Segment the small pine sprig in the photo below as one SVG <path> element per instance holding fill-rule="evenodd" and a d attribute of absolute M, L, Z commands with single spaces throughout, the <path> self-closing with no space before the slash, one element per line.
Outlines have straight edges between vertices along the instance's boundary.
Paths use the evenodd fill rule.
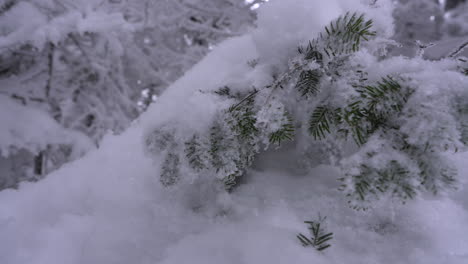
<path fill-rule="evenodd" d="M 186 158 L 191 168 L 198 172 L 208 168 L 207 162 L 206 161 L 210 158 L 206 157 L 208 156 L 206 152 L 202 147 L 202 143 L 197 135 L 193 135 L 193 136 L 189 141 L 185 142 L 185 152 Z"/>
<path fill-rule="evenodd" d="M 234 118 L 228 122 L 232 127 L 233 131 L 236 131 L 241 138 L 246 139 L 252 138 L 258 131 L 257 127 L 255 125 L 257 121 L 256 117 L 256 113 L 253 108 L 254 100 L 253 98 L 249 98 L 248 100 L 244 101 L 242 105 L 238 105 L 236 108 L 232 108 L 227 112 Z"/>
<path fill-rule="evenodd" d="M 358 145 L 362 145 L 366 143 L 369 136 L 381 127 L 385 126 L 389 115 L 398 115 L 402 110 L 412 92 L 403 91 L 401 84 L 390 76 L 384 77 L 373 85 L 361 86 L 357 86 L 356 90 L 360 96 L 343 108 L 332 109 L 326 106 L 318 106 L 313 112 L 309 121 L 309 133 L 317 140 L 323 139 L 331 132 L 330 127 L 332 123 L 342 127 L 340 131 L 345 133 L 346 135 L 351 134 Z"/>
<path fill-rule="evenodd" d="M 360 49 L 360 45 L 363 41 L 367 41 L 372 37 L 376 35 L 376 32 L 371 30 L 373 25 L 373 21 L 365 19 L 363 14 L 351 13 L 347 12 L 344 16 L 340 16 L 339 18 L 332 22 L 325 29 L 326 34 L 321 34 L 320 38 L 325 42 L 324 52 L 329 57 L 333 57 L 342 54 L 347 54 L 358 51 Z"/>
<path fill-rule="evenodd" d="M 163 186 L 171 186 L 178 182 L 178 181 L 180 177 L 180 168 L 179 166 L 180 162 L 180 158 L 178 154 L 174 152 L 168 152 L 165 159 L 163 162 L 162 167 L 161 165 L 160 181 Z"/>
<path fill-rule="evenodd" d="M 301 72 L 298 82 L 296 83 L 296 87 L 302 96 L 306 96 L 307 97 L 315 95 L 319 92 L 320 88 L 319 86 L 320 82 L 321 76 L 320 70 L 316 69 L 314 70 L 309 70 Z"/>
<path fill-rule="evenodd" d="M 348 12 L 343 16 L 339 17 L 326 26 L 324 32 L 320 33 L 319 37 L 310 41 L 305 51 L 302 47 L 297 48 L 300 54 L 305 54 L 305 60 L 312 60 L 321 65 L 323 64 L 323 56 L 325 55 L 329 58 L 333 58 L 340 55 L 353 53 L 359 51 L 361 44 L 365 41 L 369 41 L 372 37 L 376 36 L 376 31 L 372 31 L 373 24 L 373 20 L 370 19 L 366 20 L 363 14 L 353 13 Z"/>
<path fill-rule="evenodd" d="M 241 175 L 232 174 L 227 176 L 222 179 L 223 187 L 224 185 L 225 190 L 229 192 L 233 190 L 236 185 L 237 187 L 238 181 L 238 177 L 241 177 Z"/>
<path fill-rule="evenodd" d="M 316 222 L 314 221 L 305 221 L 304 223 L 308 224 L 308 228 L 310 232 L 310 238 L 309 238 L 301 233 L 297 235 L 298 240 L 299 240 L 304 247 L 312 247 L 316 249 L 318 251 L 322 251 L 330 247 L 331 245 L 327 242 L 330 241 L 333 237 L 333 233 L 327 233 L 321 225 L 321 221 Z"/>
<path fill-rule="evenodd" d="M 281 145 L 282 142 L 286 141 L 291 140 L 294 138 L 295 128 L 293 119 L 286 113 L 285 114 L 286 122 L 282 124 L 280 129 L 270 134 L 269 141 L 273 144 Z"/>
<path fill-rule="evenodd" d="M 331 122 L 330 118 L 331 112 L 329 108 L 325 106 L 318 106 L 314 111 L 311 116 L 309 121 L 309 125 L 308 129 L 309 133 L 313 136 L 315 140 L 319 140 L 325 138 L 326 134 L 331 132 L 330 131 L 330 126 Z"/>
<path fill-rule="evenodd" d="M 229 147 L 230 142 L 226 142 L 225 135 L 224 131 L 222 129 L 220 124 L 215 123 L 210 130 L 210 143 L 209 141 L 210 146 L 208 152 L 210 156 L 210 160 L 212 168 L 217 172 L 218 172 L 225 166 L 225 162 L 222 157 L 223 152 Z"/>
<path fill-rule="evenodd" d="M 310 60 L 314 61 L 321 66 L 323 66 L 323 57 L 322 53 L 319 52 L 317 46 L 317 40 L 312 40 L 314 41 L 310 41 L 308 45 L 306 50 L 304 59 L 306 60 Z M 298 50 L 300 54 L 304 54 L 304 50 L 300 47 Z"/>
<path fill-rule="evenodd" d="M 402 87 L 399 82 L 394 79 L 390 76 L 386 76 L 388 77 L 384 77 L 374 85 L 369 85 L 365 86 L 357 87 L 356 91 L 361 95 L 361 97 L 367 100 L 367 108 L 369 112 L 373 112 L 377 111 L 377 106 L 387 99 L 389 99 L 394 103 L 390 106 L 391 110 L 399 112 L 402 110 L 403 105 L 406 101 L 406 97 L 400 97 L 399 94 L 402 89 Z"/>
<path fill-rule="evenodd" d="M 226 86 L 224 86 L 218 89 L 219 90 L 214 91 L 214 93 L 220 96 L 231 98 L 233 97 L 231 93 L 231 91 L 230 87 Z"/>

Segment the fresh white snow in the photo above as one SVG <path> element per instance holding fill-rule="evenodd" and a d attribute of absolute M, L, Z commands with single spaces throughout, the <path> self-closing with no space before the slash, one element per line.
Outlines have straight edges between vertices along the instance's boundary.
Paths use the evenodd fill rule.
<path fill-rule="evenodd" d="M 18 190 L 5 190 L 0 192 L 0 264 L 121 264 L 137 263 L 192 264 L 231 263 L 242 264 L 279 263 L 355 263 L 468 264 L 468 177 L 467 154 L 461 153 L 450 156 L 458 164 L 461 183 L 457 192 L 436 197 L 430 196 L 419 197 L 404 205 L 383 200 L 367 212 L 358 212 L 348 207 L 336 180 L 340 172 L 335 167 L 319 166 L 302 175 L 286 169 L 287 153 L 272 154 L 270 159 L 256 165 L 249 174 L 248 181 L 230 194 L 217 191 L 215 186 L 194 182 L 189 175 L 176 187 L 166 188 L 160 186 L 158 172 L 159 156 L 154 157 L 145 151 L 145 137 L 156 127 L 171 127 L 176 124 L 186 130 L 181 132 L 200 131 L 208 125 L 219 107 L 210 92 L 226 84 L 261 86 L 271 81 L 272 65 L 288 58 L 275 55 L 287 50 L 294 52 L 298 42 L 312 38 L 332 19 L 348 10 L 363 10 L 358 0 L 290 0 L 286 1 L 271 1 L 260 9 L 258 28 L 247 35 L 224 42 L 168 89 L 148 111 L 144 114 L 123 134 L 106 136 L 99 149 L 49 175 L 46 179 L 36 183 L 23 183 Z M 307 234 L 307 227 L 302 221 L 317 219 L 319 214 L 326 217 L 327 230 L 334 233 L 332 247 L 322 252 L 302 247 L 296 237 L 299 232 Z M 386 4 L 381 10 L 373 12 L 377 26 L 391 32 L 390 17 Z M 267 62 L 253 70 L 246 62 L 260 57 Z M 386 69 L 402 64 L 398 63 L 385 65 Z M 418 65 L 407 65 L 407 70 L 416 69 Z"/>

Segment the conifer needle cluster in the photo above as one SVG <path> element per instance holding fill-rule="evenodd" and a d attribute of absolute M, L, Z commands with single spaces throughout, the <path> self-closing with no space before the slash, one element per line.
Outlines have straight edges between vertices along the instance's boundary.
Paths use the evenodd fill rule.
<path fill-rule="evenodd" d="M 467 133 L 465 119 L 456 116 L 456 106 L 443 113 L 452 122 L 437 124 L 427 128 L 416 141 L 408 129 L 415 122 L 428 122 L 431 118 L 428 113 L 441 111 L 431 108 L 431 102 L 415 103 L 420 89 L 412 84 L 411 79 L 402 74 L 390 74 L 379 76 L 367 72 L 365 67 L 351 66 L 364 45 L 378 34 L 373 29 L 373 21 L 358 13 L 346 13 L 330 23 L 321 33 L 304 47 L 299 47 L 297 56 L 286 71 L 276 77 L 272 83 L 264 87 L 254 88 L 248 92 L 236 92 L 228 84 L 213 93 L 220 99 L 233 102 L 231 106 L 222 110 L 213 123 L 208 133 L 191 135 L 184 144 L 185 151 L 165 151 L 166 158 L 161 167 L 161 182 L 166 185 L 176 184 L 181 171 L 175 168 L 181 164 L 187 164 L 193 173 L 214 174 L 224 185 L 227 190 L 232 190 L 251 165 L 258 154 L 271 147 L 280 147 L 285 141 L 294 141 L 299 133 L 309 133 L 310 141 L 321 142 L 330 141 L 343 143 L 349 140 L 355 142 L 355 152 L 350 156 L 340 154 L 339 164 L 343 171 L 341 189 L 348 198 L 351 208 L 365 209 L 369 202 L 383 195 L 389 195 L 404 201 L 412 198 L 422 191 L 438 192 L 456 184 L 456 171 L 442 154 L 447 151 L 455 151 L 466 143 Z M 462 136 L 455 138 L 445 135 L 446 130 Z M 152 142 L 161 141 L 161 133 L 155 133 Z M 295 103 L 291 106 L 291 96 L 295 97 Z M 316 230 L 321 227 L 310 223 Z M 174 145 L 172 149 L 183 149 Z M 450 98 L 450 103 L 457 98 Z"/>

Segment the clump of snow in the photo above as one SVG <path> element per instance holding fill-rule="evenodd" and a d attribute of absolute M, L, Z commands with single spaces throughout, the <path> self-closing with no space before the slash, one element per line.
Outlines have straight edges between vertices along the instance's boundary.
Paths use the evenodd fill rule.
<path fill-rule="evenodd" d="M 158 181 L 160 156 L 150 157 L 145 154 L 145 137 L 157 128 L 174 126 L 183 127 L 184 132 L 203 131 L 209 124 L 224 101 L 214 100 L 212 92 L 229 83 L 238 90 L 248 90 L 253 82 L 259 85 L 269 82 L 268 64 L 286 60 L 284 49 L 293 50 L 298 41 L 305 41 L 351 5 L 349 0 L 321 1 L 302 0 L 284 1 L 277 0 L 267 4 L 260 13 L 258 28 L 248 35 L 230 40 L 222 44 L 166 91 L 150 109 L 125 132 L 119 136 L 107 135 L 98 150 L 92 151 L 82 159 L 65 166 L 38 183 L 23 183 L 18 190 L 5 190 L 0 192 L 0 263 L 18 264 L 139 263 L 238 263 L 242 264 L 273 263 L 360 263 L 465 264 L 468 260 L 468 200 L 465 192 L 434 201 L 425 197 L 410 201 L 405 205 L 382 201 L 373 209 L 366 212 L 358 212 L 349 208 L 339 192 L 336 180 L 340 173 L 335 167 L 320 166 L 301 176 L 285 171 L 271 170 L 267 163 L 250 172 L 248 182 L 231 194 L 217 191 L 215 186 L 188 183 L 164 189 Z M 319 214 L 327 217 L 326 228 L 333 233 L 332 247 L 321 253 L 311 248 L 303 248 L 295 236 L 299 233 L 307 234 L 307 226 L 301 221 L 318 219 Z M 467 154 L 458 154 L 454 158 L 459 166 L 461 182 L 466 184 L 468 177 Z M 265 65 L 253 70 L 246 62 L 256 59 L 264 60 Z M 403 63 L 395 63 L 384 66 L 400 71 Z M 418 66 L 407 63 L 407 69 Z M 291 33 L 295 30 L 300 33 L 298 37 Z"/>

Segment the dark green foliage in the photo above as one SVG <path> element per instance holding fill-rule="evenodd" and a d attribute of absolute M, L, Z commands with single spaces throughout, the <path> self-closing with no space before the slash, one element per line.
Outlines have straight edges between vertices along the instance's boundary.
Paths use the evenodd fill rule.
<path fill-rule="evenodd" d="M 296 85 L 296 87 L 302 96 L 311 96 L 316 95 L 319 91 L 319 86 L 320 82 L 321 74 L 319 70 L 306 70 L 308 71 L 304 71 L 300 74 L 299 79 Z"/>
<path fill-rule="evenodd" d="M 313 112 L 309 121 L 309 126 L 308 130 L 311 135 L 313 136 L 315 140 L 319 140 L 325 138 L 326 134 L 331 132 L 330 131 L 330 122 L 331 124 L 330 118 L 331 112 L 327 107 L 323 106 L 318 106 Z"/>
<path fill-rule="evenodd" d="M 269 141 L 273 144 L 281 145 L 281 143 L 285 141 L 292 140 L 294 136 L 295 129 L 294 125 L 293 120 L 289 115 L 285 115 L 286 121 L 281 127 L 280 129 L 270 134 Z"/>
<path fill-rule="evenodd" d="M 164 186 L 168 186 L 172 185 L 176 183 L 180 177 L 180 159 L 179 155 L 177 151 L 177 145 L 174 136 L 174 132 L 170 129 L 160 129 L 155 131 L 150 135 L 146 139 L 146 145 L 148 151 L 154 154 L 159 153 L 163 153 L 165 156 L 160 168 L 160 181 Z"/>
<path fill-rule="evenodd" d="M 232 174 L 223 178 L 222 181 L 224 187 L 226 191 L 231 191 L 233 190 L 236 185 L 237 187 L 238 181 L 238 177 L 240 177 L 243 175 L 238 175 Z"/>
<path fill-rule="evenodd" d="M 384 77 L 380 81 L 373 85 L 361 86 L 356 87 L 356 91 L 360 94 L 361 99 L 357 100 L 344 109 L 343 115 L 343 119 L 347 124 L 356 142 L 361 145 L 367 142 L 368 137 L 380 128 L 389 128 L 393 126 L 388 122 L 390 117 L 398 115 L 402 110 L 408 99 L 411 94 L 411 90 L 403 90 L 401 85 L 395 80 L 390 77 Z"/>
<path fill-rule="evenodd" d="M 362 86 L 356 89 L 360 94 L 362 98 L 366 99 L 367 103 L 366 107 L 370 112 L 387 111 L 393 111 L 400 112 L 403 106 L 406 101 L 408 95 L 404 95 L 400 93 L 402 89 L 401 85 L 397 81 L 393 79 L 389 76 L 383 78 L 378 82 L 374 85 Z M 377 107 L 383 103 L 384 101 L 389 102 L 388 109 L 378 109 Z"/>
<path fill-rule="evenodd" d="M 299 47 L 298 50 L 300 54 L 304 54 L 304 60 L 307 61 L 311 60 L 316 62 L 321 68 L 312 70 L 306 69 L 301 71 L 296 84 L 296 88 L 303 97 L 311 97 L 317 95 L 320 91 L 320 84 L 322 75 L 333 76 L 340 76 L 338 69 L 345 64 L 349 56 L 339 56 L 342 55 L 348 55 L 359 50 L 360 46 L 363 41 L 368 41 L 370 37 L 375 36 L 377 32 L 371 31 L 373 20 L 365 20 L 363 15 L 359 15 L 356 13 L 346 13 L 346 15 L 341 16 L 326 27 L 324 32 L 320 34 L 318 38 L 310 41 L 306 49 Z M 329 60 L 325 65 L 323 55 L 325 54 Z"/>
<path fill-rule="evenodd" d="M 409 98 L 412 94 L 412 90 L 403 86 L 395 78 L 385 77 L 374 84 L 368 85 L 354 86 L 359 96 L 351 99 L 349 104 L 343 108 L 337 108 L 333 109 L 327 106 L 320 106 L 315 109 L 309 122 L 309 133 L 317 140 L 325 139 L 326 135 L 332 132 L 331 127 L 335 128 L 335 135 L 343 134 L 346 136 L 351 135 L 357 145 L 362 146 L 374 135 L 381 139 L 388 139 L 392 150 L 407 156 L 410 161 L 419 166 L 419 171 L 409 169 L 408 164 L 403 164 L 396 160 L 392 160 L 382 167 L 377 167 L 368 166 L 364 163 L 360 165 L 358 174 L 345 173 L 346 178 L 352 177 L 352 186 L 342 185 L 342 190 L 346 190 L 351 206 L 356 209 L 366 209 L 358 203 L 368 201 L 370 195 L 377 197 L 384 193 L 389 193 L 403 201 L 413 198 L 421 187 L 435 193 L 440 186 L 448 186 L 453 185 L 456 172 L 445 168 L 442 164 L 436 165 L 427 162 L 427 160 L 441 161 L 438 157 L 431 158 L 430 148 L 423 149 L 409 144 L 405 141 L 406 136 L 398 130 L 400 125 L 398 121 Z M 368 162 L 374 159 L 377 153 L 367 153 Z M 413 179 L 418 178 L 421 186 L 417 185 Z"/>
<path fill-rule="evenodd" d="M 426 189 L 430 191 L 435 195 L 438 193 L 440 186 L 447 186 L 454 187 L 456 182 L 455 177 L 457 174 L 457 170 L 454 168 L 446 164 L 440 164 L 437 159 L 433 158 L 431 159 L 425 158 L 427 159 L 419 159 L 420 177 L 421 183 Z M 432 164 L 431 161 L 434 163 L 438 162 L 438 165 Z M 439 177 L 434 177 L 435 174 Z"/>
<path fill-rule="evenodd" d="M 440 189 L 454 184 L 456 173 L 438 152 L 442 149 L 455 149 L 460 146 L 457 139 L 438 138 L 447 128 L 435 125 L 421 141 L 407 134 L 412 122 L 427 118 L 417 104 L 407 104 L 415 90 L 406 85 L 412 81 L 396 76 L 372 77 L 365 71 L 363 66 L 350 67 L 350 60 L 354 58 L 352 53 L 358 51 L 362 43 L 376 34 L 371 29 L 373 20 L 365 20 L 362 15 L 348 13 L 329 24 L 320 36 L 309 42 L 308 48 L 299 48 L 300 55 L 292 60 L 287 71 L 274 74 L 272 83 L 245 93 L 240 92 L 234 93 L 230 87 L 225 86 L 213 92 L 221 99 L 234 104 L 218 113 L 208 135 L 194 135 L 185 142 L 185 155 L 178 156 L 175 152 L 169 152 L 162 167 L 161 181 L 167 186 L 176 182 L 179 172 L 175 167 L 182 161 L 178 157 L 185 157 L 188 165 L 197 173 L 214 173 L 228 192 L 233 189 L 247 172 L 257 154 L 263 149 L 295 138 L 295 127 L 305 127 L 316 142 L 312 143 L 315 148 L 330 141 L 335 144 L 318 154 L 333 156 L 333 164 L 339 163 L 344 173 L 342 190 L 348 198 L 351 207 L 365 210 L 371 201 L 387 194 L 404 202 L 416 196 L 422 189 L 437 193 Z M 328 241 L 332 239 L 332 233 L 326 233 L 319 222 L 308 222 L 311 238 L 301 234 L 297 236 L 301 243 L 321 251 L 329 247 Z M 468 125 L 462 122 L 468 119 L 463 100 L 457 117 L 462 120 L 457 127 L 464 143 L 468 143 Z M 352 157 L 348 158 L 334 152 L 346 140 L 353 139 L 357 145 Z M 297 102 L 298 108 L 288 109 L 302 121 L 304 112 L 311 114 L 303 124 L 297 121 L 284 109 Z M 162 133 L 160 137 L 170 142 L 174 141 L 171 133 Z M 157 146 L 167 152 L 168 143 L 155 141 Z M 282 98 L 298 92 L 301 98 Z M 428 136 L 438 142 L 424 142 Z M 314 153 L 305 157 L 315 159 L 318 153 Z"/>
<path fill-rule="evenodd" d="M 384 169 L 378 169 L 372 168 L 364 164 L 361 167 L 361 173 L 354 177 L 354 186 L 357 197 L 352 197 L 360 201 L 365 201 L 369 193 L 376 195 L 390 191 L 395 195 L 400 197 L 403 200 L 411 199 L 417 194 L 413 186 L 407 182 L 411 177 L 410 172 L 396 160 L 392 160 Z M 363 209 L 356 206 L 353 209 Z"/>
<path fill-rule="evenodd" d="M 210 145 L 209 152 L 211 163 L 214 169 L 218 172 L 225 166 L 225 164 L 222 158 L 222 153 L 227 150 L 230 146 L 230 142 L 225 140 L 227 137 L 219 124 L 214 124 L 210 131 Z"/>
<path fill-rule="evenodd" d="M 211 158 L 211 167 L 215 169 L 216 173 L 220 174 L 225 189 L 229 191 L 237 185 L 238 178 L 243 176 L 246 170 L 252 163 L 254 158 L 258 151 L 255 147 L 255 142 L 258 131 L 256 124 L 255 112 L 253 108 L 254 101 L 251 99 L 245 101 L 236 107 L 232 107 L 222 115 L 223 120 L 221 120 L 213 126 L 211 130 L 209 154 Z"/>
<path fill-rule="evenodd" d="M 309 42 L 306 51 L 301 47 L 297 50 L 302 54 L 305 53 L 305 60 L 313 60 L 322 66 L 323 62 L 323 55 L 325 54 L 329 59 L 341 55 L 349 54 L 359 50 L 362 42 L 367 41 L 376 35 L 376 31 L 372 31 L 373 21 L 365 19 L 363 14 L 351 13 L 347 12 L 344 16 L 341 16 L 326 26 L 324 32 L 320 33 L 319 37 Z"/>
<path fill-rule="evenodd" d="M 223 86 L 225 87 L 222 87 L 215 91 L 214 93 L 220 96 L 230 97 L 234 97 L 231 94 L 231 89 L 227 86 Z"/>
<path fill-rule="evenodd" d="M 319 251 L 323 251 L 331 246 L 328 242 L 329 241 L 333 238 L 333 233 L 326 233 L 326 232 L 321 225 L 320 220 L 319 222 L 309 221 L 305 221 L 304 223 L 308 224 L 308 228 L 310 232 L 310 238 L 309 238 L 302 234 L 301 233 L 297 235 L 298 240 L 301 242 L 304 247 L 312 247 Z"/>
<path fill-rule="evenodd" d="M 323 55 L 317 49 L 317 40 L 312 41 L 314 42 L 309 42 L 304 59 L 306 60 L 310 60 L 314 61 L 320 65 L 321 66 L 323 66 Z M 301 48 L 299 48 L 299 53 L 304 53 L 303 49 Z"/>
<path fill-rule="evenodd" d="M 329 57 L 359 51 L 361 42 L 369 40 L 369 38 L 375 36 L 376 32 L 371 30 L 373 24 L 373 20 L 365 20 L 364 15 L 355 13 L 352 14 L 348 12 L 345 16 L 341 16 L 325 28 L 326 35 L 321 34 L 320 38 L 324 40 L 325 44 L 324 51 Z"/>
<path fill-rule="evenodd" d="M 146 142 L 145 142 L 148 150 L 153 153 L 158 153 L 166 150 L 171 147 L 174 141 L 174 136 L 173 134 L 174 132 L 170 130 L 161 129 L 159 130 L 155 130 L 151 135 L 146 138 Z"/>
<path fill-rule="evenodd" d="M 246 105 L 246 104 L 251 106 L 254 101 L 255 97 L 258 93 L 260 90 L 255 89 L 251 92 L 236 104 L 232 105 L 229 109 L 228 112 L 232 112 L 238 110 L 238 108 L 239 108 Z M 235 98 L 239 98 L 241 97 L 237 97 Z"/>
<path fill-rule="evenodd" d="M 191 168 L 198 172 L 200 171 L 208 168 L 206 162 L 208 159 L 206 153 L 202 147 L 202 143 L 197 135 L 194 135 L 190 140 L 185 143 L 185 152 L 187 160 Z"/>
<path fill-rule="evenodd" d="M 232 129 L 237 132 L 240 137 L 244 139 L 252 138 L 258 131 L 255 125 L 256 123 L 256 113 L 253 108 L 254 99 L 250 98 L 251 99 L 245 100 L 243 104 L 231 109 L 229 113 L 232 117 L 234 119 L 227 122 L 232 125 Z"/>
<path fill-rule="evenodd" d="M 456 103 L 456 106 L 458 114 L 458 118 L 460 121 L 460 126 L 459 128 L 461 132 L 460 139 L 460 140 L 464 145 L 468 145 L 468 104 L 462 100 L 458 100 Z"/>
<path fill-rule="evenodd" d="M 304 63 L 282 75 L 271 84 L 259 90 L 255 89 L 246 95 L 236 94 L 227 86 L 222 87 L 213 93 L 219 96 L 239 101 L 234 104 L 221 115 L 222 120 L 218 120 L 212 127 L 210 134 L 207 140 L 209 146 L 203 147 L 201 141 L 195 136 L 185 143 L 185 156 L 191 168 L 197 171 L 213 168 L 221 177 L 224 185 L 227 190 L 231 190 L 237 183 L 237 179 L 245 173 L 245 169 L 252 164 L 253 160 L 259 149 L 258 141 L 264 131 L 257 125 L 257 113 L 263 106 L 256 106 L 257 95 L 269 88 L 271 94 L 279 87 L 284 88 L 284 84 L 292 80 L 298 80 L 295 86 L 302 96 L 308 98 L 316 95 L 320 92 L 321 78 L 323 74 L 333 75 L 328 71 L 337 65 L 343 64 L 343 60 L 338 58 L 334 61 L 329 61 L 325 68 L 323 54 L 326 53 L 329 57 L 358 50 L 360 43 L 376 33 L 370 31 L 372 20 L 364 21 L 363 17 L 356 14 L 346 14 L 330 24 L 318 38 L 310 42 L 306 50 L 300 48 L 299 52 L 304 53 Z M 330 132 L 330 123 L 329 118 L 335 118 L 333 111 L 329 113 L 327 109 L 318 107 L 312 116 L 309 130 L 316 139 L 324 138 L 325 134 Z M 294 121 L 285 111 L 281 128 L 267 135 L 270 143 L 279 145 L 285 141 L 293 139 L 295 130 Z M 319 69 L 310 70 L 305 67 L 311 59 L 320 65 Z M 277 119 L 270 122 L 278 122 Z M 210 162 L 205 162 L 206 158 Z"/>
<path fill-rule="evenodd" d="M 176 184 L 180 177 L 180 171 L 179 167 L 180 163 L 180 159 L 179 155 L 173 152 L 169 152 L 166 156 L 166 157 L 162 165 L 160 175 L 160 182 L 165 186 L 170 186 Z"/>
<path fill-rule="evenodd" d="M 344 108 L 331 109 L 325 106 L 318 106 L 313 112 L 309 122 L 309 132 L 316 140 L 325 138 L 326 134 L 331 133 L 330 128 L 331 124 L 335 124 L 346 135 L 351 134 L 358 145 L 362 145 L 366 143 L 369 136 L 379 129 L 385 127 L 391 127 L 392 125 L 387 123 L 389 116 L 397 115 L 403 108 L 408 98 L 412 94 L 408 91 L 403 91 L 401 85 L 395 80 L 390 77 L 385 77 L 374 85 L 356 86 L 356 91 L 360 94 L 359 99 L 354 100 Z"/>

